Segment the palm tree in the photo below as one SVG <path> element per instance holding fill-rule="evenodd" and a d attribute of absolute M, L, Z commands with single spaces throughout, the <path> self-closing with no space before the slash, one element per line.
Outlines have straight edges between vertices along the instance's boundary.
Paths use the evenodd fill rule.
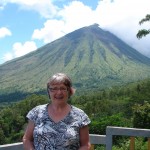
<path fill-rule="evenodd" d="M 137 35 L 136 35 L 138 39 L 140 39 L 144 36 L 145 36 L 150 33 L 150 29 L 146 30 L 147 29 L 142 29 L 138 31 Z M 140 25 L 147 21 L 150 21 L 150 14 L 147 14 L 145 18 L 142 19 L 139 23 Z"/>

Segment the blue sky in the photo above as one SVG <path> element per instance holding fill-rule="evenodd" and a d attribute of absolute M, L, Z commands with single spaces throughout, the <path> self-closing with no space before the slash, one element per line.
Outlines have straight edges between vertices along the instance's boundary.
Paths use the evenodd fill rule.
<path fill-rule="evenodd" d="M 0 65 L 8 61 L 26 54 L 37 49 L 38 48 L 63 36 L 66 34 L 82 27 L 91 25 L 95 23 L 98 23 L 102 29 L 110 31 L 131 46 L 136 49 L 141 53 L 149 57 L 150 57 L 150 35 L 147 36 L 139 40 L 135 37 L 139 29 L 144 28 L 149 29 L 150 27 L 149 22 L 142 25 L 138 24 L 140 20 L 146 16 L 146 14 L 150 14 L 149 7 L 149 0 L 85 0 L 0 0 Z"/>

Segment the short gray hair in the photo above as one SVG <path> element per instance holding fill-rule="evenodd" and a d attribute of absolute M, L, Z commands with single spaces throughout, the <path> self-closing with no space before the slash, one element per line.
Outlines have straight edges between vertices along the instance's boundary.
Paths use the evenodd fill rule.
<path fill-rule="evenodd" d="M 55 74 L 48 80 L 47 85 L 47 92 L 48 90 L 49 89 L 51 85 L 60 84 L 64 84 L 68 89 L 69 93 L 69 97 L 75 93 L 75 89 L 73 88 L 72 87 L 72 82 L 70 78 L 70 77 L 63 73 L 57 73 Z M 49 95 L 49 92 L 48 93 Z M 50 95 L 49 96 L 50 98 Z"/>

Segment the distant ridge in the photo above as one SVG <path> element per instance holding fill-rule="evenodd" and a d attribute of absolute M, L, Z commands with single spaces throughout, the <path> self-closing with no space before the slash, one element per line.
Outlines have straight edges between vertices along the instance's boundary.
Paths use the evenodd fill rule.
<path fill-rule="evenodd" d="M 24 93 L 29 92 L 33 93 L 38 92 L 45 90 L 47 79 L 53 74 L 57 72 L 64 72 L 68 74 L 73 80 L 74 86 L 80 89 L 90 89 L 97 88 L 102 89 L 104 88 L 136 81 L 144 79 L 150 77 L 150 58 L 143 55 L 125 43 L 117 37 L 111 33 L 103 30 L 99 28 L 98 23 L 90 26 L 84 27 L 74 31 L 50 43 L 45 45 L 33 52 L 21 57 L 5 63 L 2 65 L 0 65 L 0 93 L 3 97 L 4 94 L 19 92 Z"/>

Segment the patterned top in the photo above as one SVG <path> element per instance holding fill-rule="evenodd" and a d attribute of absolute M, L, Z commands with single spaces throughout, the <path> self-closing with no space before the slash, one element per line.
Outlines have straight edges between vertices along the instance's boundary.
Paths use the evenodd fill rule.
<path fill-rule="evenodd" d="M 40 105 L 34 108 L 27 114 L 27 118 L 31 120 L 35 123 L 35 126 L 33 134 L 34 140 L 34 145 L 36 150 L 78 150 L 80 146 L 79 139 L 79 129 L 89 124 L 90 123 L 90 119 L 89 118 L 84 112 L 84 111 L 76 107 L 71 105 L 71 110 L 66 117 L 62 120 L 56 123 L 49 117 L 48 112 L 48 104 L 44 104 L 46 105 Z"/>

